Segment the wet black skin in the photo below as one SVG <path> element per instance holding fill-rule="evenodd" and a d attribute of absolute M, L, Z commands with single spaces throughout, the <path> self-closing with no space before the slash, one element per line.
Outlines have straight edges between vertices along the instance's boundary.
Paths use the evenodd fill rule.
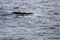
<path fill-rule="evenodd" d="M 30 13 L 22 12 L 12 12 L 12 13 L 17 15 L 18 16 L 25 16 L 33 14 L 34 13 Z"/>

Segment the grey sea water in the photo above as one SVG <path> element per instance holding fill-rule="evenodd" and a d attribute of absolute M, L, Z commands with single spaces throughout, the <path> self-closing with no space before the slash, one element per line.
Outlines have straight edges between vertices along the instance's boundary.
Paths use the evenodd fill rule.
<path fill-rule="evenodd" d="M 60 40 L 60 0 L 0 0 L 0 40 Z M 17 16 L 12 14 L 12 12 L 15 12 L 13 11 L 24 12 L 30 12 L 34 13 L 34 14 L 27 16 Z M 58 13 L 55 13 L 56 12 Z"/>

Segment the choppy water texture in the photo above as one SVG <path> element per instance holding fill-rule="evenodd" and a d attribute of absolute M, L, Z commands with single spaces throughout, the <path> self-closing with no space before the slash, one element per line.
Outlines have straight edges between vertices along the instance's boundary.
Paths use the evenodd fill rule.
<path fill-rule="evenodd" d="M 60 0 L 0 0 L 0 40 L 60 40 Z M 34 13 L 34 14 L 27 16 L 17 16 L 12 14 L 12 12 L 14 12 L 15 11 L 26 12 L 30 12 Z M 54 13 L 57 12 L 59 13 Z"/>

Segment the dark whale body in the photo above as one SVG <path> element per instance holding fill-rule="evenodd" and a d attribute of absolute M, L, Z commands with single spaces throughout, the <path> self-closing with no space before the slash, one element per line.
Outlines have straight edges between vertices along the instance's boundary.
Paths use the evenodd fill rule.
<path fill-rule="evenodd" d="M 25 16 L 33 14 L 34 13 L 30 13 L 22 12 L 12 12 L 12 13 L 17 15 L 20 16 Z"/>
<path fill-rule="evenodd" d="M 34 13 L 30 13 L 22 12 L 13 12 L 11 13 L 18 14 L 32 14 Z"/>

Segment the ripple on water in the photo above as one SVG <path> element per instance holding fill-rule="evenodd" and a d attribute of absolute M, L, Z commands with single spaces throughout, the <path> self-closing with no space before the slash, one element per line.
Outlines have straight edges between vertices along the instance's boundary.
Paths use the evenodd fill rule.
<path fill-rule="evenodd" d="M 22 37 L 20 38 L 4 38 L 1 40 L 27 40 L 27 39 Z"/>
<path fill-rule="evenodd" d="M 3 35 L 3 37 L 6 37 L 6 36 L 14 36 L 14 38 L 12 37 L 11 38 L 9 37 L 9 38 L 3 38 L 3 39 L 0 39 L 0 40 L 43 40 L 46 37 L 47 39 L 44 40 L 60 40 L 60 31 L 59 32 L 60 28 L 57 28 L 57 27 L 60 27 L 60 25 L 59 24 L 56 24 L 56 22 L 59 23 L 59 21 L 57 21 L 58 20 L 58 18 L 60 18 L 59 14 L 60 15 L 59 13 L 54 13 L 54 8 L 53 8 L 54 6 L 51 5 L 54 5 L 55 0 L 53 0 L 53 2 L 51 3 L 51 0 L 49 1 L 49 0 L 44 0 L 42 1 L 42 0 L 19 0 L 17 1 L 17 0 L 0 0 L 0 3 L 2 3 L 2 4 L 0 4 L 0 25 L 1 26 L 0 29 L 5 30 L 7 35 L 5 36 L 5 35 L 3 35 L 4 34 L 4 32 L 3 33 L 1 33 Z M 8 10 L 10 13 L 11 11 L 30 11 L 30 12 L 38 12 L 36 14 L 29 17 L 29 16 L 26 17 L 24 16 L 23 18 L 22 16 L 16 17 L 16 15 L 13 15 L 11 14 L 11 15 L 8 13 Z M 45 11 L 49 13 L 45 13 Z M 20 36 L 24 36 L 24 37 L 20 37 Z M 56 17 L 56 16 L 59 16 L 59 17 Z M 23 31 L 23 30 L 26 30 L 26 31 Z M 18 36 L 19 38 L 16 38 Z M 40 13 L 40 11 L 42 12 Z M 14 28 L 16 28 L 16 30 Z M 9 32 L 8 34 L 7 32 Z M 23 34 L 23 35 L 20 34 Z M 51 10 L 49 11 L 49 10 Z M 43 14 L 41 15 L 41 14 Z M 38 16 L 38 15 L 40 15 Z M 47 15 L 49 15 L 47 16 Z M 2 28 L 2 27 L 4 27 Z M 12 27 L 14 27 L 12 28 Z M 5 28 L 3 29 L 3 28 Z M 25 29 L 25 28 L 27 28 Z M 23 29 L 21 30 L 21 29 Z M 56 30 L 58 30 L 56 31 Z M 13 31 L 15 31 L 13 32 Z M 17 32 L 17 31 L 19 31 Z M 23 32 L 21 33 L 21 32 Z M 1 37 L 1 35 L 0 36 Z M 15 36 L 15 35 L 17 35 Z M 25 37 L 27 37 L 25 38 Z M 41 1 L 41 2 L 40 2 Z M 12 9 L 12 10 L 11 9 Z M 3 10 L 3 11 L 2 11 Z M 46 14 L 46 15 L 45 15 Z M 37 15 L 37 16 L 36 15 Z M 43 16 L 42 15 L 43 15 Z M 49 18 L 49 19 L 48 19 Z M 9 29 L 10 28 L 10 29 Z M 39 29 L 39 30 L 38 30 Z M 1 30 L 0 30 L 1 31 Z M 16 33 L 16 34 L 15 33 Z M 14 39 L 15 38 L 15 39 Z M 27 38 L 27 39 L 26 39 Z M 35 38 L 35 39 L 34 39 Z"/>
<path fill-rule="evenodd" d="M 60 40 L 60 37 L 55 37 L 57 36 L 53 37 L 49 37 L 46 39 L 51 40 Z"/>

